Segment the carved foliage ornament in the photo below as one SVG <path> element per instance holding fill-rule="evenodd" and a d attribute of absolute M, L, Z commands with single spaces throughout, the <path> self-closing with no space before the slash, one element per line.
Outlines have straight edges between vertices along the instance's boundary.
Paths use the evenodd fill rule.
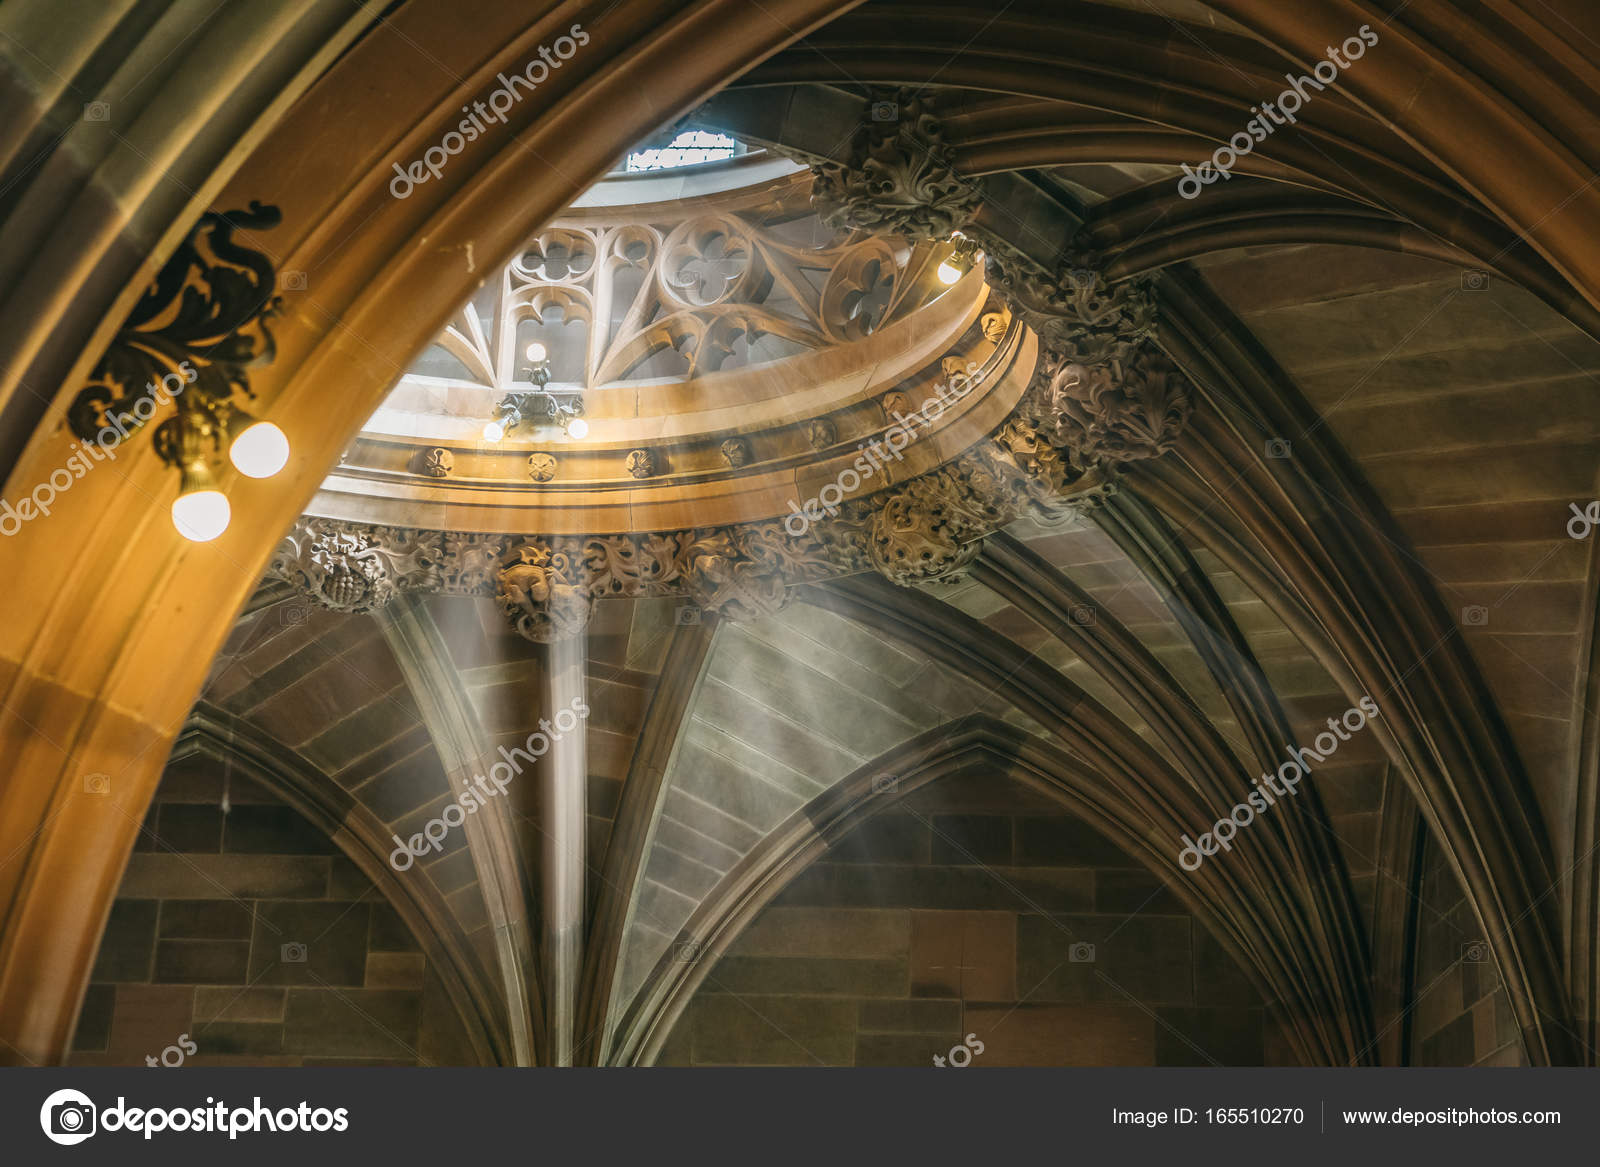
<path fill-rule="evenodd" d="M 853 141 L 847 161 L 816 162 L 812 201 L 825 224 L 837 228 L 853 227 L 920 240 L 944 240 L 971 218 L 982 201 L 977 184 L 962 178 L 953 166 L 951 149 L 944 143 L 941 126 L 925 101 L 910 89 L 874 89 L 869 100 L 868 115 Z"/>
<path fill-rule="evenodd" d="M 248 370 L 272 361 L 276 349 L 267 322 L 279 309 L 273 265 L 264 254 L 233 242 L 235 230 L 268 230 L 282 221 L 278 208 L 252 201 L 247 211 L 204 214 L 153 280 L 68 409 L 68 422 L 75 436 L 88 442 L 111 426 L 125 436 L 148 421 L 161 403 L 183 383 L 183 392 L 199 392 L 213 402 L 228 402 L 236 388 L 251 398 Z"/>
<path fill-rule="evenodd" d="M 1161 351 L 1148 347 L 1137 350 L 1126 359 L 1088 367 L 1049 355 L 1041 364 L 1018 412 L 1033 422 L 1052 445 L 1071 451 L 1085 463 L 1120 463 L 1160 456 L 1172 447 L 1192 411 L 1189 384 L 1174 364 Z"/>
<path fill-rule="evenodd" d="M 688 595 L 699 608 L 737 620 L 759 619 L 783 608 L 794 585 L 875 569 L 903 586 L 948 577 L 964 568 L 981 551 L 982 537 L 1025 512 L 1047 521 L 1070 517 L 1082 505 L 1092 505 L 1106 480 L 1071 463 L 1020 419 L 944 468 L 844 506 L 838 516 L 794 537 L 778 519 L 721 528 L 632 535 L 530 537 L 456 534 L 348 524 L 326 519 L 303 519 L 281 546 L 270 571 L 334 610 L 366 613 L 408 590 L 495 596 L 519 634 L 543 644 L 582 632 L 597 598 Z"/>
<path fill-rule="evenodd" d="M 989 282 L 1010 304 L 1017 315 L 1040 336 L 1044 347 L 1069 361 L 1086 365 L 1125 358 L 1156 335 L 1157 309 L 1152 278 L 1137 277 L 1111 284 L 1083 257 L 1070 257 L 1052 274 L 1011 247 L 985 235 L 986 276 Z"/>
<path fill-rule="evenodd" d="M 385 606 L 401 591 L 438 591 L 442 582 L 438 567 L 443 555 L 440 534 L 389 527 L 370 527 L 323 519 L 302 519 L 281 543 L 269 567 L 269 575 L 292 584 L 330 610 L 360 614 Z"/>

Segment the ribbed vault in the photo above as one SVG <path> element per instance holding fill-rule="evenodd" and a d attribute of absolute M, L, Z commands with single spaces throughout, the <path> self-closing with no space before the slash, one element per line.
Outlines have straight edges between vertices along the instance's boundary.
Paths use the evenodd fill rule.
<path fill-rule="evenodd" d="M 135 301 L 202 212 L 274 204 L 284 225 L 248 238 L 286 275 L 275 359 L 255 375 L 256 410 L 294 435 L 295 461 L 271 490 L 230 479 L 236 521 L 215 545 L 181 545 L 165 524 L 171 475 L 142 440 L 0 546 L 17 609 L 0 634 L 0 740 L 13 764 L 0 796 L 0 1058 L 62 1061 L 119 877 L 167 758 L 227 754 L 268 776 L 340 841 L 428 941 L 483 1062 L 648 1064 L 743 929 L 828 846 L 926 783 L 991 774 L 1019 779 L 1115 841 L 1189 909 L 1267 1001 L 1292 1059 L 1316 1064 L 1401 1064 L 1426 1048 L 1417 1018 L 1443 1009 L 1418 979 L 1448 940 L 1485 947 L 1516 1035 L 1495 1055 L 1540 1064 L 1593 1063 L 1597 997 L 1600 537 L 1571 535 L 1568 506 L 1595 497 L 1600 316 L 1595 67 L 1570 42 L 1594 17 L 1575 2 L 1542 5 L 1233 0 L 1165 5 L 1019 2 L 998 13 L 905 0 L 504 5 L 481 0 L 355 6 L 306 0 L 272 16 L 233 2 L 154 89 L 131 84 L 187 41 L 187 6 L 103 5 L 43 60 L 4 73 L 0 217 L 0 446 L 13 501 L 67 457 L 62 416 Z M 1023 494 L 1041 482 L 1041 448 L 1006 428 L 1060 369 L 1064 297 L 1138 287 L 1155 315 L 1116 366 L 1169 362 L 1184 406 L 1156 419 L 1148 451 L 1091 466 L 1028 513 L 993 507 L 949 542 L 947 571 L 865 570 L 864 542 L 843 569 L 779 579 L 768 610 L 726 608 L 705 580 L 760 551 L 690 550 L 677 580 L 601 595 L 578 636 L 538 646 L 514 634 L 483 581 L 331 616 L 264 573 L 277 547 L 391 386 L 483 280 L 644 134 L 668 123 L 716 128 L 815 168 L 819 192 L 849 190 L 885 103 L 932 119 L 918 145 L 946 171 L 880 234 L 944 247 L 952 222 L 989 255 L 988 294 L 974 273 L 945 304 L 939 341 L 1010 376 L 894 487 L 949 474 L 973 444 L 1006 435 L 1005 457 L 960 472 Z M 576 692 L 591 708 L 583 734 L 409 873 L 387 874 L 386 836 L 405 838 Z M 580 20 L 592 43 L 435 181 L 391 198 L 392 163 L 419 155 L 506 66 Z M 1382 715 L 1231 851 L 1191 873 L 1177 865 L 1178 837 L 1204 831 L 1289 753 L 1365 697 Z M 1365 24 L 1378 43 L 1219 182 L 1185 198 L 1178 181 L 1242 128 L 1254 106 Z M 699 549 L 693 506 L 658 482 L 608 510 Z M 796 487 L 823 476 L 799 415 L 767 443 Z M 451 522 L 448 500 L 429 529 L 543 538 L 546 523 Z M 7 40 L 36 37 L 52 5 L 17 4 L 0 17 Z M 882 420 L 865 391 L 832 403 L 865 436 Z M 830 212 L 849 229 L 884 207 L 841 198 Z M 113 133 L 77 119 L 84 99 L 110 99 Z M 88 772 L 115 775 L 109 800 L 82 793 Z"/>

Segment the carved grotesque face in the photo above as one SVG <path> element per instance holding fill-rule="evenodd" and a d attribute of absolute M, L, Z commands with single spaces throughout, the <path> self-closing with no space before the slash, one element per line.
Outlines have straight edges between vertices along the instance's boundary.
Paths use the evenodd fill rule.
<path fill-rule="evenodd" d="M 552 592 L 552 573 L 548 565 L 522 564 L 506 569 L 503 577 L 506 589 L 520 600 L 541 604 L 548 601 Z"/>

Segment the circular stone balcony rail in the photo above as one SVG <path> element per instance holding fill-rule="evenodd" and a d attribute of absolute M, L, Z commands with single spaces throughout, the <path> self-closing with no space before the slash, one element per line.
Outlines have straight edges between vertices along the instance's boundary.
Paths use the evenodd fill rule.
<path fill-rule="evenodd" d="M 1067 273 L 1059 294 L 991 290 L 980 264 L 947 287 L 935 272 L 950 252 L 948 241 L 879 235 L 844 224 L 822 229 L 811 209 L 809 171 L 687 201 L 580 207 L 539 233 L 444 330 L 430 371 L 403 379 L 280 546 L 269 573 L 338 611 L 370 611 L 409 591 L 495 597 L 521 635 L 545 643 L 581 633 L 599 599 L 680 595 L 699 608 L 731 619 L 754 619 L 781 609 L 794 586 L 872 570 L 903 586 L 958 574 L 980 553 L 984 536 L 1025 515 L 1049 523 L 1065 521 L 1112 489 L 1121 464 L 1168 450 L 1190 409 L 1188 383 L 1150 341 L 1156 311 L 1148 284 L 1106 285 L 1092 270 Z M 580 442 L 551 437 L 493 443 L 480 436 L 500 394 L 518 386 L 515 356 L 530 334 L 554 351 L 553 391 L 583 394 L 590 434 Z M 436 375 L 448 357 L 460 375 Z"/>

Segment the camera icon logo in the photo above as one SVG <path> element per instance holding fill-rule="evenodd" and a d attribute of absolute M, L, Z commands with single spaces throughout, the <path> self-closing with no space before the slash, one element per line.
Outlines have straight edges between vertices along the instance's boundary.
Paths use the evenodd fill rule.
<path fill-rule="evenodd" d="M 110 791 L 111 782 L 109 776 L 103 773 L 93 773 L 84 776 L 84 789 L 86 793 L 97 795 L 107 795 Z"/>
<path fill-rule="evenodd" d="M 1470 942 L 1463 945 L 1461 959 L 1464 963 L 1481 963 L 1489 960 L 1489 951 L 1486 943 L 1480 940 Z"/>
<path fill-rule="evenodd" d="M 89 122 L 108 122 L 110 115 L 110 104 L 105 102 L 93 102 L 84 104 L 83 111 L 83 120 Z"/>
<path fill-rule="evenodd" d="M 677 942 L 674 951 L 674 959 L 681 963 L 693 963 L 700 959 L 703 952 L 703 946 L 698 940 L 688 939 Z"/>
<path fill-rule="evenodd" d="M 1068 960 L 1072 963 L 1094 963 L 1096 959 L 1096 947 L 1093 943 L 1085 942 L 1076 942 L 1069 947 Z"/>
<path fill-rule="evenodd" d="M 288 604 L 279 608 L 280 626 L 287 627 L 303 625 L 307 622 L 307 611 L 304 605 L 298 604 Z"/>
<path fill-rule="evenodd" d="M 1463 608 L 1461 614 L 1462 624 L 1466 626 L 1487 626 L 1489 622 L 1489 609 L 1480 605 L 1470 605 Z"/>
<path fill-rule="evenodd" d="M 41 1107 L 40 1116 L 41 1128 L 48 1139 L 60 1145 L 75 1145 L 94 1135 L 97 1129 L 97 1107 L 87 1096 L 76 1090 L 62 1089 L 50 1094 Z"/>
<path fill-rule="evenodd" d="M 679 606 L 675 611 L 675 623 L 680 626 L 695 626 L 701 624 L 701 609 L 692 605 Z"/>
<path fill-rule="evenodd" d="M 1070 613 L 1071 622 L 1075 625 L 1082 627 L 1094 626 L 1097 621 L 1096 611 L 1094 607 L 1087 605 L 1080 605 L 1072 609 Z"/>
<path fill-rule="evenodd" d="M 300 270 L 289 270 L 281 273 L 280 284 L 283 291 L 305 291 L 307 287 L 307 273 Z"/>
<path fill-rule="evenodd" d="M 881 123 L 899 121 L 899 108 L 897 103 L 892 101 L 877 101 L 872 103 L 870 110 L 870 116 L 872 121 Z"/>
<path fill-rule="evenodd" d="M 1265 457 L 1276 459 L 1290 459 L 1292 449 L 1291 444 L 1288 440 L 1280 439 L 1273 439 L 1265 442 Z"/>
<path fill-rule="evenodd" d="M 1489 288 L 1490 276 L 1488 272 L 1480 269 L 1469 269 L 1461 271 L 1460 285 L 1462 291 L 1481 291 Z"/>
<path fill-rule="evenodd" d="M 872 793 L 876 795 L 885 795 L 895 793 L 898 787 L 898 775 L 878 774 L 871 779 L 870 788 Z"/>
<path fill-rule="evenodd" d="M 296 942 L 289 942 L 280 946 L 280 959 L 282 963 L 305 963 L 307 959 L 307 948 L 304 943 Z"/>

